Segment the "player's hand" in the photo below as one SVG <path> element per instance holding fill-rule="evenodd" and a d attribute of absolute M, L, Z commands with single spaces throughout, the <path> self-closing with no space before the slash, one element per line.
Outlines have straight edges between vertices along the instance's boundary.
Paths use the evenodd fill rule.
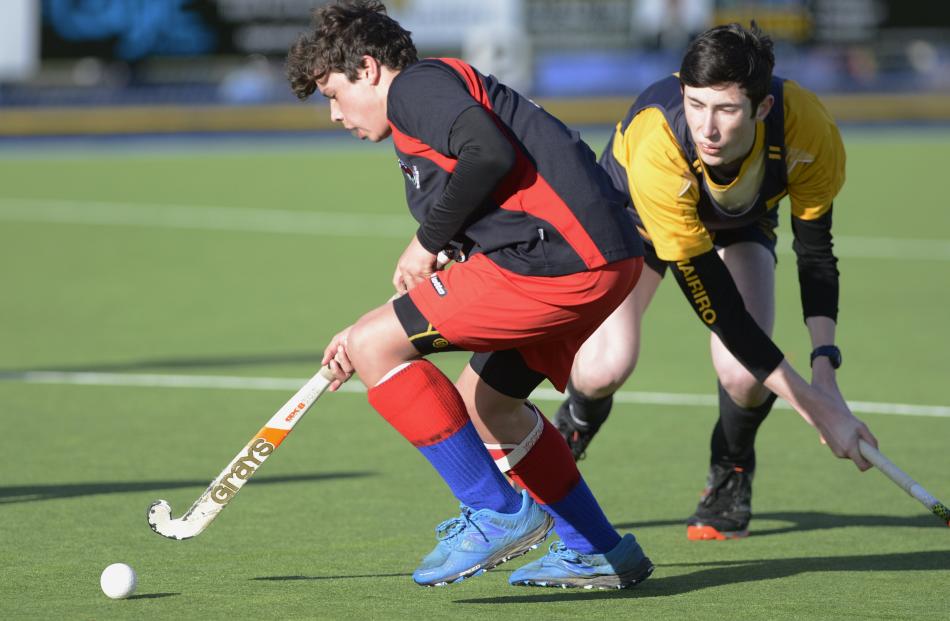
<path fill-rule="evenodd" d="M 857 440 L 862 439 L 876 447 L 878 442 L 865 424 L 854 416 L 833 381 L 824 383 L 821 387 L 808 384 L 791 366 L 786 359 L 767 377 L 764 383 L 768 388 L 793 405 L 800 415 L 819 432 L 821 439 L 836 456 L 852 460 L 861 471 L 869 469 L 871 465 L 861 454 Z M 818 383 L 825 382 L 827 378 L 812 378 Z"/>
<path fill-rule="evenodd" d="M 822 390 L 816 391 L 816 397 L 809 408 L 810 418 L 820 435 L 821 439 L 837 457 L 851 459 L 859 470 L 864 471 L 870 468 L 871 464 L 861 454 L 857 440 L 862 439 L 877 448 L 877 441 L 864 422 L 853 415 L 840 393 L 836 390 L 831 394 Z"/>
<path fill-rule="evenodd" d="M 393 276 L 392 282 L 397 294 L 405 293 L 412 289 L 421 282 L 427 279 L 438 269 L 437 262 L 437 255 L 429 252 L 419 242 L 414 235 L 408 246 L 404 251 L 398 261 Z"/>
<path fill-rule="evenodd" d="M 820 357 L 812 364 L 812 380 L 811 385 L 815 390 L 824 395 L 836 403 L 841 407 L 848 409 L 847 405 L 838 387 L 836 379 L 836 371 L 825 357 Z M 817 428 L 817 425 L 806 415 L 806 419 L 811 424 Z M 822 444 L 827 444 L 826 439 L 820 435 L 820 440 Z"/>
<path fill-rule="evenodd" d="M 348 334 L 353 326 L 349 326 L 332 338 L 330 343 L 325 349 L 321 365 L 328 366 L 335 378 L 331 383 L 328 388 L 331 392 L 335 391 L 352 376 L 355 370 L 347 354 L 346 347 Z"/>

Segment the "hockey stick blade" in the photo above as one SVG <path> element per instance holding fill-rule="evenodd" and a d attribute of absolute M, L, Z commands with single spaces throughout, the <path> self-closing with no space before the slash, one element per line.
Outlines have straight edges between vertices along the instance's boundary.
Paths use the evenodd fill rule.
<path fill-rule="evenodd" d="M 324 366 L 285 404 L 274 415 L 251 439 L 245 447 L 212 482 L 181 518 L 173 518 L 170 504 L 164 500 L 157 500 L 150 505 L 147 511 L 147 521 L 152 530 L 158 534 L 170 539 L 182 540 L 194 537 L 206 529 L 268 457 L 272 454 L 304 415 L 335 379 L 329 369 Z"/>
<path fill-rule="evenodd" d="M 877 449 L 863 440 L 859 440 L 859 448 L 863 456 L 905 492 L 923 505 L 948 526 L 950 526 L 950 509 L 934 497 L 918 483 L 894 464 Z"/>

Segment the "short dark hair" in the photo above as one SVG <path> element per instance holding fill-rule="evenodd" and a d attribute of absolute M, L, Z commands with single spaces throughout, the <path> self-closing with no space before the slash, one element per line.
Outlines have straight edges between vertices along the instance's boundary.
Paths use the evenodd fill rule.
<path fill-rule="evenodd" d="M 714 27 L 697 36 L 688 46 L 682 62 L 679 76 L 681 84 L 696 88 L 701 88 L 733 83 L 738 84 L 744 91 L 752 103 L 752 114 L 769 92 L 774 63 L 773 41 L 757 27 L 756 21 L 752 21 L 748 29 L 737 23 Z"/>
<path fill-rule="evenodd" d="M 304 101 L 317 89 L 317 82 L 331 72 L 341 72 L 351 81 L 355 81 L 363 64 L 363 56 L 371 56 L 389 68 L 399 70 L 418 61 L 417 53 L 409 32 L 388 16 L 385 6 L 377 0 L 337 0 L 313 11 L 313 31 L 301 35 L 288 53 L 286 64 L 287 77 L 296 96 Z"/>

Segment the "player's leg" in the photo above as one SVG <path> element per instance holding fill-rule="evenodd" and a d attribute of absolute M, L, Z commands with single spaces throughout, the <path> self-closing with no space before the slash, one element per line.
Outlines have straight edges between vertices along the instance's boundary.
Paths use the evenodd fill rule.
<path fill-rule="evenodd" d="M 531 295 L 517 305 L 505 303 L 498 309 L 506 332 L 522 330 L 529 336 L 512 349 L 476 354 L 457 382 L 468 410 L 501 469 L 530 494 L 554 518 L 556 531 L 562 539 L 547 555 L 515 572 L 510 579 L 513 584 L 618 588 L 633 585 L 647 578 L 654 568 L 631 533 L 621 537 L 607 519 L 578 470 L 571 453 L 559 433 L 526 398 L 545 376 L 561 389 L 566 385 L 577 351 L 599 325 L 628 295 L 640 274 L 643 262 L 632 260 L 591 272 L 554 279 L 534 279 L 519 284 L 514 293 L 529 290 Z M 547 326 L 537 333 L 536 325 Z"/>
<path fill-rule="evenodd" d="M 620 388 L 634 370 L 639 356 L 642 319 L 662 280 L 662 265 L 650 262 L 645 265 L 636 287 L 613 313 L 605 320 L 582 346 L 575 357 L 568 389 L 568 398 L 562 403 L 555 416 L 555 424 L 570 448 L 575 460 L 583 458 L 588 445 L 606 420 L 612 408 L 613 393 Z"/>
<path fill-rule="evenodd" d="M 754 445 L 757 431 L 771 409 L 776 397 L 754 378 L 725 347 L 714 333 L 711 337 L 712 360 L 718 376 L 719 416 L 712 433 L 710 467 L 703 496 L 695 512 L 688 520 L 687 536 L 691 539 L 721 539 L 742 537 L 748 534 L 748 524 L 751 517 L 751 486 L 756 464 Z M 770 248 L 755 241 L 744 241 L 726 246 L 719 251 L 742 296 L 748 311 L 767 334 L 772 334 L 775 313 L 774 292 L 775 259 Z"/>
<path fill-rule="evenodd" d="M 654 568 L 631 533 L 621 537 L 609 522 L 580 473 L 568 448 L 555 427 L 526 398 L 544 377 L 529 368 L 516 350 L 475 355 L 456 383 L 476 426 L 500 469 L 529 494 L 554 520 L 554 528 L 561 539 L 547 556 L 515 572 L 510 579 L 512 584 L 523 585 L 601 587 L 623 587 L 632 586 L 648 577 Z"/>
<path fill-rule="evenodd" d="M 523 553 L 544 539 L 551 525 L 551 519 L 526 497 L 513 490 L 486 450 L 467 413 L 465 405 L 452 382 L 433 364 L 422 358 L 410 338 L 414 336 L 398 318 L 391 303 L 362 317 L 349 332 L 347 352 L 357 372 L 368 387 L 369 402 L 393 427 L 419 450 L 439 473 L 462 504 L 461 516 L 442 522 L 437 529 L 439 544 L 413 576 L 419 584 L 432 585 L 458 581 L 489 569 L 515 555 Z M 495 528 L 478 527 L 492 521 Z"/>
<path fill-rule="evenodd" d="M 503 393 L 492 386 L 491 371 L 486 371 L 484 361 L 499 368 L 503 365 L 491 360 L 499 354 L 475 354 L 456 383 L 474 423 L 499 468 L 547 509 L 555 519 L 555 529 L 570 547 L 586 553 L 610 550 L 619 542 L 620 537 L 603 514 L 583 480 L 570 453 L 557 431 L 535 406 L 525 400 L 543 376 L 517 390 L 510 390 L 515 396 Z M 518 375 L 525 365 L 516 351 L 500 353 L 508 364 L 507 376 Z M 488 382 L 480 376 L 479 372 L 488 377 Z"/>

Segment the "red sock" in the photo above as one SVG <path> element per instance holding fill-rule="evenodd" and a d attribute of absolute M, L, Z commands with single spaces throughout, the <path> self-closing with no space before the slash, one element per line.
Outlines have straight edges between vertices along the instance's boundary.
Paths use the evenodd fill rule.
<path fill-rule="evenodd" d="M 542 433 L 534 445 L 527 453 L 507 474 L 530 494 L 539 503 L 549 505 L 557 502 L 565 497 L 574 489 L 581 477 L 569 448 L 555 427 L 545 418 L 541 416 L 544 425 Z"/>
<path fill-rule="evenodd" d="M 417 448 L 434 444 L 451 436 L 469 421 L 465 405 L 455 386 L 440 370 L 427 360 L 420 360 L 411 363 L 368 390 L 369 403 L 401 434 Z"/>
<path fill-rule="evenodd" d="M 413 362 L 391 375 L 368 391 L 370 404 L 401 434 L 420 450 L 449 486 L 456 498 L 464 504 L 475 509 L 489 509 L 502 513 L 516 513 L 522 504 L 520 495 L 512 489 L 489 455 L 468 416 L 464 402 L 454 385 L 440 370 L 428 361 L 422 360 Z"/>

